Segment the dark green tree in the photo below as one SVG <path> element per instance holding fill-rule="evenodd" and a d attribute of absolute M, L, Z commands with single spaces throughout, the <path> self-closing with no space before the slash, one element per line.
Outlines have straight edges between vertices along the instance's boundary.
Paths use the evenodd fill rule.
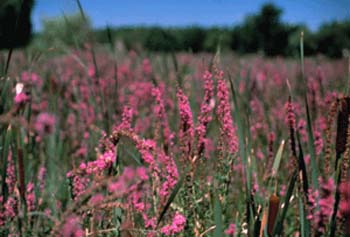
<path fill-rule="evenodd" d="M 317 39 L 317 51 L 330 57 L 341 57 L 343 49 L 350 49 L 350 20 L 346 20 L 341 22 L 333 22 L 322 25 L 316 35 Z"/>
<path fill-rule="evenodd" d="M 288 44 L 289 35 L 292 31 L 292 28 L 281 22 L 281 18 L 282 10 L 271 3 L 269 3 L 262 6 L 261 10 L 257 14 L 246 17 L 242 25 L 236 26 L 233 30 L 231 48 L 241 53 L 252 53 L 260 50 L 264 52 L 264 54 L 268 56 L 285 55 Z"/>
<path fill-rule="evenodd" d="M 226 50 L 230 47 L 231 41 L 230 29 L 212 28 L 207 30 L 206 38 L 204 39 L 204 43 L 203 47 L 205 51 L 212 52 L 216 52 L 216 51 L 219 45 L 222 50 Z"/>
<path fill-rule="evenodd" d="M 162 51 L 167 52 L 178 49 L 178 43 L 175 37 L 168 31 L 170 30 L 163 29 L 159 27 L 156 27 L 149 29 L 146 34 L 143 44 L 144 47 L 149 50 L 154 51 Z"/>
<path fill-rule="evenodd" d="M 22 47 L 28 44 L 30 41 L 32 33 L 31 19 L 31 11 L 34 4 L 34 0 L 1 0 L 0 3 L 0 49 L 9 48 L 13 48 Z"/>
<path fill-rule="evenodd" d="M 179 45 L 185 50 L 191 50 L 191 51 L 196 53 L 197 52 L 203 51 L 204 43 L 205 38 L 207 33 L 205 29 L 202 28 L 197 26 L 192 26 L 194 27 L 190 27 L 177 31 Z"/>
<path fill-rule="evenodd" d="M 280 18 L 282 13 L 282 10 L 274 5 L 269 3 L 263 6 L 259 14 L 257 15 L 256 20 L 257 31 L 259 35 L 259 39 L 261 42 L 261 48 L 266 55 L 270 56 L 281 55 L 285 54 L 285 50 L 288 44 L 288 36 L 290 31 L 286 25 L 282 23 Z"/>
<path fill-rule="evenodd" d="M 261 42 L 260 38 L 261 36 L 257 31 L 257 27 L 256 22 L 257 24 L 256 16 L 252 15 L 247 17 L 246 18 L 242 25 L 237 26 L 233 29 L 232 33 L 231 48 L 236 51 L 240 53 L 253 53 L 258 51 L 261 47 Z"/>

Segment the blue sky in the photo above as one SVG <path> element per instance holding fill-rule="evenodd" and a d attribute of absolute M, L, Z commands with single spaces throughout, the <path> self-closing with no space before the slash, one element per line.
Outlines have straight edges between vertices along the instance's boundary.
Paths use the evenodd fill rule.
<path fill-rule="evenodd" d="M 247 14 L 252 14 L 259 10 L 261 6 L 267 0 L 122 0 L 80 0 L 85 12 L 91 19 L 94 27 L 104 27 L 108 24 L 114 26 L 137 25 L 183 26 L 190 25 L 198 25 L 207 27 L 212 26 L 230 26 L 242 22 Z M 284 10 L 282 20 L 291 23 L 305 23 L 310 29 L 315 30 L 324 22 L 335 20 L 350 19 L 350 0 L 293 0 L 273 1 L 271 1 Z M 44 18 L 62 15 L 62 13 L 68 14 L 79 11 L 75 0 L 36 0 L 36 4 L 32 14 L 34 29 L 37 31 L 41 29 L 41 20 Z"/>

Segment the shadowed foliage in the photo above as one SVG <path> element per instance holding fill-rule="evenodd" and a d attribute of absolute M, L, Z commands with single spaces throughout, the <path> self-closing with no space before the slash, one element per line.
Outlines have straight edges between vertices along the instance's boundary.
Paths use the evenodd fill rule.
<path fill-rule="evenodd" d="M 12 48 L 23 47 L 29 43 L 32 35 L 32 27 L 30 18 L 32 9 L 34 4 L 34 0 L 2 0 L 0 3 L 0 49 L 8 48 Z"/>

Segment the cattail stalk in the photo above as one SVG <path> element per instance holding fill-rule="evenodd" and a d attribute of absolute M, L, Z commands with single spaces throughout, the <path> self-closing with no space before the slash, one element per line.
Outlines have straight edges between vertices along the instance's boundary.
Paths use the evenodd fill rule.
<path fill-rule="evenodd" d="M 272 236 L 275 223 L 279 208 L 279 205 L 280 201 L 278 197 L 274 194 L 273 193 L 270 197 L 269 202 L 269 208 L 267 226 L 267 232 L 269 236 Z"/>
<path fill-rule="evenodd" d="M 336 146 L 336 163 L 335 167 L 337 167 L 338 161 L 341 155 L 345 152 L 346 148 L 347 140 L 348 120 L 348 119 L 350 112 L 350 97 L 344 97 L 346 98 L 341 98 L 339 102 L 340 106 L 338 113 L 337 124 Z"/>
<path fill-rule="evenodd" d="M 341 183 L 348 181 L 349 160 L 350 150 L 350 126 L 347 127 L 346 142 L 346 148 L 342 159 L 341 168 Z M 348 116 L 348 125 L 350 121 L 350 113 Z"/>

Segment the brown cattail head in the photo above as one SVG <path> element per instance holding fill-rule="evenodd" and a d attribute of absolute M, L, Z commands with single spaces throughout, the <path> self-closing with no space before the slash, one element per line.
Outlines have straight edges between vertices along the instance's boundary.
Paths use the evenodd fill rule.
<path fill-rule="evenodd" d="M 343 97 L 345 98 L 340 98 L 339 103 L 339 107 L 337 122 L 336 146 L 336 154 L 338 158 L 342 153 L 344 153 L 346 149 L 347 137 L 348 119 L 350 112 L 350 97 Z"/>
<path fill-rule="evenodd" d="M 278 212 L 279 208 L 279 203 L 280 201 L 278 197 L 274 194 L 273 193 L 270 197 L 269 201 L 269 205 L 268 222 L 268 226 L 267 231 L 269 236 L 271 236 L 273 233 L 274 226 Z"/>

